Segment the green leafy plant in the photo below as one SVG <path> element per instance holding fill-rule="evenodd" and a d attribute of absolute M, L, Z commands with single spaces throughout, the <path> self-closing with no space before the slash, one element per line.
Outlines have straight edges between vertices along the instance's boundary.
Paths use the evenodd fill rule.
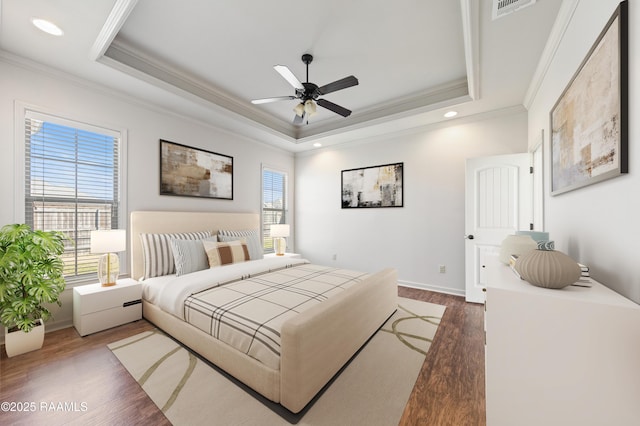
<path fill-rule="evenodd" d="M 27 224 L 13 224 L 3 226 L 0 230 L 0 322 L 8 329 L 17 328 L 27 333 L 38 324 L 39 319 L 46 320 L 51 317 L 51 313 L 44 304 L 56 303 L 60 306 L 59 296 L 65 287 L 65 281 L 63 275 L 63 262 L 60 256 L 64 250 L 64 234 L 57 231 L 50 231 L 32 230 Z"/>

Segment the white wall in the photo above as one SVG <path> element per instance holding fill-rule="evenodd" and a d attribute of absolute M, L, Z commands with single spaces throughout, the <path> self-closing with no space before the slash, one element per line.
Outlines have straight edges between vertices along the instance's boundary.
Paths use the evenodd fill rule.
<path fill-rule="evenodd" d="M 396 267 L 402 284 L 464 295 L 464 259 L 465 163 L 466 158 L 523 152 L 527 150 L 527 118 L 524 109 L 510 109 L 505 111 L 471 119 L 450 121 L 447 125 L 409 131 L 343 147 L 325 149 L 298 155 L 296 162 L 296 248 L 303 256 L 314 262 L 371 272 L 387 267 Z M 404 162 L 404 208 L 341 209 L 341 170 L 392 163 Z M 440 275 L 439 268 L 441 264 L 446 266 L 446 273 Z"/>
<path fill-rule="evenodd" d="M 545 225 L 557 248 L 582 263 L 589 265 L 594 278 L 640 304 L 640 276 L 637 271 L 640 248 L 640 200 L 638 196 L 640 188 L 640 150 L 637 143 L 640 139 L 640 122 L 637 118 L 640 99 L 640 87 L 637 77 L 640 73 L 640 10 L 638 2 L 631 0 L 629 9 L 629 174 L 553 197 L 549 195 L 550 169 L 550 139 L 545 137 Z M 529 140 L 533 141 L 543 128 L 549 136 L 549 112 L 581 63 L 618 4 L 619 0 L 581 0 L 578 5 L 539 90 L 529 110 Z"/>
<path fill-rule="evenodd" d="M 141 210 L 162 210 L 259 212 L 261 207 L 261 167 L 263 163 L 294 175 L 294 154 L 228 133 L 170 112 L 150 107 L 128 97 L 89 85 L 0 60 L 0 160 L 0 197 L 2 204 L 0 211 L 0 225 L 23 221 L 22 206 L 25 201 L 15 196 L 16 177 L 23 173 L 23 166 L 13 160 L 21 146 L 24 132 L 20 128 L 14 136 L 14 106 L 16 102 L 38 106 L 67 118 L 116 129 L 125 129 L 127 134 L 127 178 L 126 182 L 128 211 Z M 159 196 L 159 142 L 160 138 L 217 152 L 234 157 L 234 201 L 165 196 Z M 62 296 L 63 308 L 55 316 L 53 327 L 72 323 L 72 289 L 68 288 Z M 288 193 L 291 200 L 295 186 L 292 181 Z M 129 255 L 122 253 L 121 257 L 124 261 Z"/>

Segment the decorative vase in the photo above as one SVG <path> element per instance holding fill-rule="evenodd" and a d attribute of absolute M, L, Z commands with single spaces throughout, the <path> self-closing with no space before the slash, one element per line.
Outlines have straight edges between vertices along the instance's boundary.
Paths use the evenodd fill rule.
<path fill-rule="evenodd" d="M 5 349 L 8 357 L 11 357 L 39 349 L 43 346 L 44 336 L 44 322 L 40 320 L 40 324 L 36 326 L 28 333 L 18 329 L 14 331 L 9 331 L 9 329 L 5 328 Z"/>
<path fill-rule="evenodd" d="M 509 260 L 512 255 L 517 255 L 519 256 L 537 249 L 537 243 L 532 239 L 530 235 L 508 235 L 503 241 L 500 248 L 499 260 L 505 264 L 509 264 Z"/>
<path fill-rule="evenodd" d="M 560 289 L 577 282 L 581 275 L 581 269 L 577 262 L 567 255 L 561 252 L 553 250 L 534 250 L 519 257 L 515 263 L 514 267 L 523 279 L 532 284 L 539 287 L 555 289 Z"/>

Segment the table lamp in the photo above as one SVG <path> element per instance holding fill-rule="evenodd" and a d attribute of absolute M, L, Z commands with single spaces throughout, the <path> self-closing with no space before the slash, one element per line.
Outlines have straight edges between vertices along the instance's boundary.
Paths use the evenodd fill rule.
<path fill-rule="evenodd" d="M 280 256 L 284 255 L 286 246 L 286 242 L 285 237 L 289 237 L 290 233 L 290 226 L 287 224 L 272 224 L 270 230 L 270 235 L 273 239 L 275 247 L 276 255 Z"/>
<path fill-rule="evenodd" d="M 98 269 L 98 277 L 100 282 L 103 287 L 115 285 L 119 274 L 119 258 L 116 253 L 126 250 L 126 230 L 112 229 L 114 230 L 97 230 L 91 231 L 90 242 L 90 252 L 104 254 L 99 258 Z"/>

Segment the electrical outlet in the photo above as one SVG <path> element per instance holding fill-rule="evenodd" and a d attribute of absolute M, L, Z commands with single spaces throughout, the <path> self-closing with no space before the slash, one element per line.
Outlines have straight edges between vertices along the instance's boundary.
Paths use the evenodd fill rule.
<path fill-rule="evenodd" d="M 333 261 L 337 260 L 337 254 L 333 254 L 332 256 L 332 260 L 335 260 Z"/>
<path fill-rule="evenodd" d="M 444 265 L 439 265 L 439 273 L 446 273 L 446 266 Z"/>

